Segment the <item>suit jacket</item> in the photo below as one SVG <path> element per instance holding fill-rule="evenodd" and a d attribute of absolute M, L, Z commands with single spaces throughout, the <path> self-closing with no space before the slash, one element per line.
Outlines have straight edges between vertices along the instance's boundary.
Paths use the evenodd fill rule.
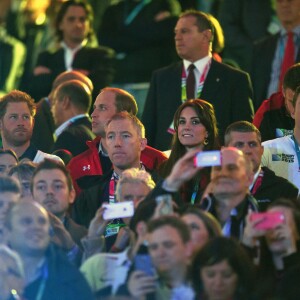
<path fill-rule="evenodd" d="M 89 72 L 88 77 L 92 80 L 94 87 L 93 100 L 98 94 L 100 89 L 112 83 L 114 72 L 113 66 L 115 54 L 113 50 L 107 47 L 102 47 L 92 48 L 87 46 L 80 49 L 75 55 L 72 66 L 73 70 L 85 70 Z M 36 66 L 43 66 L 49 68 L 52 72 L 49 74 L 44 74 L 33 76 L 29 89 L 31 94 L 35 99 L 39 99 L 50 93 L 53 81 L 59 73 L 66 71 L 64 56 L 64 48 L 60 48 L 55 51 L 45 51 L 40 53 Z"/>
<path fill-rule="evenodd" d="M 251 57 L 253 53 L 253 42 L 264 37 L 269 35 L 268 28 L 275 13 L 270 0 L 226 0 L 221 3 L 218 18 L 222 27 L 226 41 L 226 45 L 222 54 L 223 61 L 231 59 L 238 64 L 242 70 L 251 71 Z M 255 11 L 255 22 L 253 21 L 254 13 Z"/>
<path fill-rule="evenodd" d="M 254 99 L 255 109 L 258 109 L 261 104 L 267 97 L 268 88 L 271 76 L 272 69 L 272 65 L 275 54 L 278 41 L 280 37 L 280 33 L 270 36 L 266 38 L 255 43 L 254 48 L 253 58 L 252 65 L 251 77 L 253 85 L 254 95 Z M 295 61 L 300 63 L 300 52 L 299 50 Z"/>
<path fill-rule="evenodd" d="M 53 147 L 52 152 L 59 149 L 65 149 L 71 152 L 73 156 L 75 156 L 87 150 L 89 146 L 85 145 L 88 140 L 93 140 L 95 137 L 91 130 L 91 123 L 90 118 L 84 117 L 76 120 L 72 123 L 60 134 L 55 142 Z"/>
<path fill-rule="evenodd" d="M 35 146 L 42 151 L 49 153 L 51 152 L 54 145 L 54 139 L 53 134 L 55 130 L 55 126 L 53 116 L 51 112 L 51 108 L 46 98 L 42 98 L 37 104 L 37 108 L 35 118 L 35 122 L 33 130 L 32 139 L 31 139 Z"/>
<path fill-rule="evenodd" d="M 200 98 L 209 102 L 214 106 L 216 116 L 220 135 L 222 137 L 227 126 L 235 121 L 242 120 L 252 121 L 253 116 L 252 97 L 252 88 L 250 78 L 248 74 L 213 60 L 211 66 L 206 78 Z M 174 114 L 178 107 L 182 104 L 181 97 L 181 76 L 183 63 L 179 62 L 154 72 L 152 78 L 143 114 L 142 121 L 145 126 L 147 139 L 149 145 L 160 150 L 166 150 L 170 148 L 172 135 L 167 132 L 167 131 L 173 119 Z"/>

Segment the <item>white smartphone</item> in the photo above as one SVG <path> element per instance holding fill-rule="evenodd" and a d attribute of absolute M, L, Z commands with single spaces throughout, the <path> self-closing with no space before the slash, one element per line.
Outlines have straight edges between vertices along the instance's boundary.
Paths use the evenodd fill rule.
<path fill-rule="evenodd" d="M 216 166 L 220 166 L 221 164 L 221 152 L 219 151 L 204 151 L 202 152 L 198 152 L 194 158 L 194 165 L 197 167 L 203 167 Z"/>
<path fill-rule="evenodd" d="M 110 204 L 103 204 L 103 207 L 107 208 L 104 210 L 103 217 L 104 220 L 109 220 L 121 218 L 132 217 L 134 213 L 134 206 L 133 201 L 123 201 L 125 202 L 121 202 Z"/>
<path fill-rule="evenodd" d="M 160 204 L 162 201 L 163 203 L 160 210 L 160 215 L 168 215 L 173 214 L 172 196 L 169 194 L 162 194 L 164 195 L 157 196 L 155 199 L 157 204 Z"/>

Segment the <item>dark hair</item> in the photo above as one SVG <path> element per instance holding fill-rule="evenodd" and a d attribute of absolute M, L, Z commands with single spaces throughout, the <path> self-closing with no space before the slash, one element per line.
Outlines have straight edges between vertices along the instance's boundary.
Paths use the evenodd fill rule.
<path fill-rule="evenodd" d="M 11 149 L 0 149 L 0 156 L 3 155 L 7 154 L 12 156 L 16 161 L 18 164 L 19 160 L 16 153 Z"/>
<path fill-rule="evenodd" d="M 207 140 L 208 140 L 208 144 L 204 146 L 203 150 L 216 150 L 220 148 L 219 144 L 218 135 L 217 123 L 213 106 L 208 102 L 204 100 L 198 99 L 193 99 L 185 102 L 179 106 L 174 115 L 174 125 L 175 133 L 173 137 L 171 154 L 168 160 L 161 165 L 161 169 L 160 171 L 162 176 L 165 177 L 169 175 L 173 167 L 180 157 L 181 158 L 186 152 L 186 148 L 181 143 L 178 136 L 178 128 L 180 116 L 182 111 L 187 107 L 191 107 L 195 111 L 201 122 L 207 130 L 208 135 Z"/>
<path fill-rule="evenodd" d="M 61 73 L 58 75 L 57 76 L 53 82 L 52 86 L 52 90 L 55 90 L 58 86 L 67 81 L 73 80 L 77 80 L 87 85 L 90 91 L 91 92 L 92 92 L 94 87 L 92 82 L 89 78 L 79 71 L 72 70 L 70 71 L 65 71 Z"/>
<path fill-rule="evenodd" d="M 193 286 L 197 294 L 203 296 L 204 288 L 201 278 L 201 271 L 203 267 L 210 266 L 226 261 L 237 275 L 238 279 L 238 285 L 235 294 L 234 299 L 238 300 L 241 299 L 249 299 L 253 288 L 254 280 L 254 267 L 250 259 L 240 244 L 235 239 L 224 237 L 216 237 L 208 242 L 196 255 L 191 264 L 191 274 L 190 274 Z"/>
<path fill-rule="evenodd" d="M 192 10 L 187 10 L 182 13 L 179 17 L 180 18 L 187 17 L 191 17 L 189 16 L 195 17 L 196 21 L 196 24 L 194 24 L 198 27 L 198 31 L 201 32 L 202 32 L 206 30 L 211 30 L 212 36 L 211 42 L 213 42 L 214 32 L 214 26 L 210 18 L 206 13 L 199 11 L 191 9 Z"/>
<path fill-rule="evenodd" d="M 8 103 L 26 103 L 29 109 L 31 117 L 34 117 L 36 112 L 36 106 L 33 99 L 32 99 L 30 95 L 24 92 L 18 90 L 14 90 L 9 93 L 3 96 L 0 100 L 0 119 L 2 119 L 5 115 Z"/>
<path fill-rule="evenodd" d="M 136 235 L 137 231 L 136 233 L 136 227 L 139 222 L 148 222 L 152 217 L 154 215 L 157 204 L 155 200 L 155 199 L 150 198 L 149 200 L 146 196 L 146 198 L 145 200 L 140 202 L 137 207 L 132 218 L 131 218 L 129 227 Z"/>
<path fill-rule="evenodd" d="M 69 97 L 70 101 L 72 102 L 74 106 L 84 113 L 87 113 L 90 109 L 92 101 L 92 97 L 91 92 L 88 86 L 81 81 L 77 80 L 69 80 L 59 85 L 55 91 L 55 97 L 57 101 L 62 101 L 65 97 Z"/>
<path fill-rule="evenodd" d="M 234 132 L 247 133 L 252 132 L 256 133 L 257 138 L 260 143 L 261 143 L 261 134 L 259 130 L 256 126 L 251 123 L 247 121 L 238 121 L 229 125 L 226 129 L 224 137 L 224 142 L 225 146 L 228 146 L 231 140 L 231 133 Z"/>
<path fill-rule="evenodd" d="M 82 7 L 85 10 L 86 16 L 89 22 L 90 27 L 90 31 L 87 36 L 90 41 L 94 35 L 93 26 L 93 19 L 94 21 L 93 11 L 91 5 L 86 2 L 88 1 L 78 0 L 69 0 L 62 3 L 56 17 L 55 23 L 56 37 L 57 35 L 59 41 L 63 40 L 63 33 L 59 28 L 62 21 L 69 7 L 74 6 Z"/>
<path fill-rule="evenodd" d="M 283 89 L 285 90 L 288 88 L 294 91 L 296 90 L 296 89 L 300 84 L 300 63 L 297 63 L 295 64 L 289 68 L 284 76 L 283 83 Z"/>
<path fill-rule="evenodd" d="M 0 175 L 0 193 L 4 193 L 9 192 L 19 194 L 21 194 L 21 188 L 20 184 L 17 179 L 8 176 Z"/>
<path fill-rule="evenodd" d="M 9 172 L 8 175 L 11 176 L 15 173 L 17 174 L 17 177 L 21 183 L 22 179 L 27 178 L 28 178 L 28 176 L 30 181 L 32 177 L 37 166 L 36 164 L 29 160 L 25 159 L 23 160 L 21 160 L 17 165 L 12 167 Z"/>
<path fill-rule="evenodd" d="M 300 94 L 300 85 L 296 88 L 295 93 L 293 97 L 292 104 L 295 109 L 296 105 L 298 98 Z"/>
<path fill-rule="evenodd" d="M 190 231 L 188 227 L 184 221 L 179 218 L 180 217 L 167 215 L 166 216 L 162 216 L 158 218 L 156 218 L 152 220 L 147 224 L 148 232 L 148 233 L 152 233 L 157 230 L 163 227 L 168 226 L 169 226 L 175 229 L 178 233 L 181 238 L 181 239 L 185 244 L 190 241 Z"/>
<path fill-rule="evenodd" d="M 200 219 L 204 224 L 206 229 L 207 229 L 209 236 L 210 239 L 222 235 L 222 230 L 220 225 L 217 219 L 210 213 L 206 211 L 203 211 L 201 208 L 194 205 L 188 205 L 181 214 L 181 217 L 190 214 L 194 215 Z"/>
<path fill-rule="evenodd" d="M 67 184 L 70 192 L 73 188 L 73 186 L 71 176 L 69 172 L 65 166 L 60 162 L 50 159 L 44 159 L 37 167 L 32 177 L 31 186 L 31 190 L 33 193 L 33 184 L 35 176 L 41 171 L 46 170 L 53 170 L 57 169 L 62 171 L 65 176 L 67 180 Z"/>
<path fill-rule="evenodd" d="M 137 115 L 138 109 L 138 107 L 135 99 L 133 95 L 122 89 L 110 87 L 106 87 L 101 90 L 101 92 L 111 92 L 115 94 L 115 101 L 116 111 L 119 112 L 126 111 L 130 113 L 130 114 Z"/>

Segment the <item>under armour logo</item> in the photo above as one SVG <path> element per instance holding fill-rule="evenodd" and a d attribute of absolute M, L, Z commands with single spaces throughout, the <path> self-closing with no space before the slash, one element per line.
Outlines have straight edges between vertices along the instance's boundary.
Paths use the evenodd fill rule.
<path fill-rule="evenodd" d="M 88 166 L 83 166 L 83 171 L 90 170 L 90 165 L 86 165 Z"/>

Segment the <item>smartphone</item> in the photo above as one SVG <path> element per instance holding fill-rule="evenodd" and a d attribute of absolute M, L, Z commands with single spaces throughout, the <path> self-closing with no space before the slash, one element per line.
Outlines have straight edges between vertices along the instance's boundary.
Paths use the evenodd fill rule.
<path fill-rule="evenodd" d="M 103 217 L 104 220 L 109 220 L 121 218 L 132 217 L 134 213 L 134 206 L 133 201 L 123 201 L 125 202 L 121 202 L 110 204 L 103 204 L 103 207 L 107 208 L 104 210 Z"/>
<path fill-rule="evenodd" d="M 219 151 L 202 151 L 204 152 L 199 152 L 195 155 L 194 160 L 194 165 L 197 167 L 204 167 L 217 166 L 221 165 L 221 152 Z"/>
<path fill-rule="evenodd" d="M 250 215 L 250 219 L 251 221 L 261 219 L 261 220 L 255 227 L 256 229 L 263 230 L 267 230 L 272 229 L 281 224 L 285 222 L 285 218 L 282 212 L 265 212 L 263 213 L 253 213 Z"/>
<path fill-rule="evenodd" d="M 143 271 L 145 273 L 150 276 L 155 276 L 155 269 L 153 265 L 152 260 L 149 254 L 137 254 L 134 258 L 134 266 L 135 270 Z"/>
<path fill-rule="evenodd" d="M 166 194 L 158 196 L 155 199 L 158 206 L 161 202 L 163 202 L 162 206 L 160 210 L 160 215 L 168 215 L 173 214 L 172 196 L 169 194 Z"/>

